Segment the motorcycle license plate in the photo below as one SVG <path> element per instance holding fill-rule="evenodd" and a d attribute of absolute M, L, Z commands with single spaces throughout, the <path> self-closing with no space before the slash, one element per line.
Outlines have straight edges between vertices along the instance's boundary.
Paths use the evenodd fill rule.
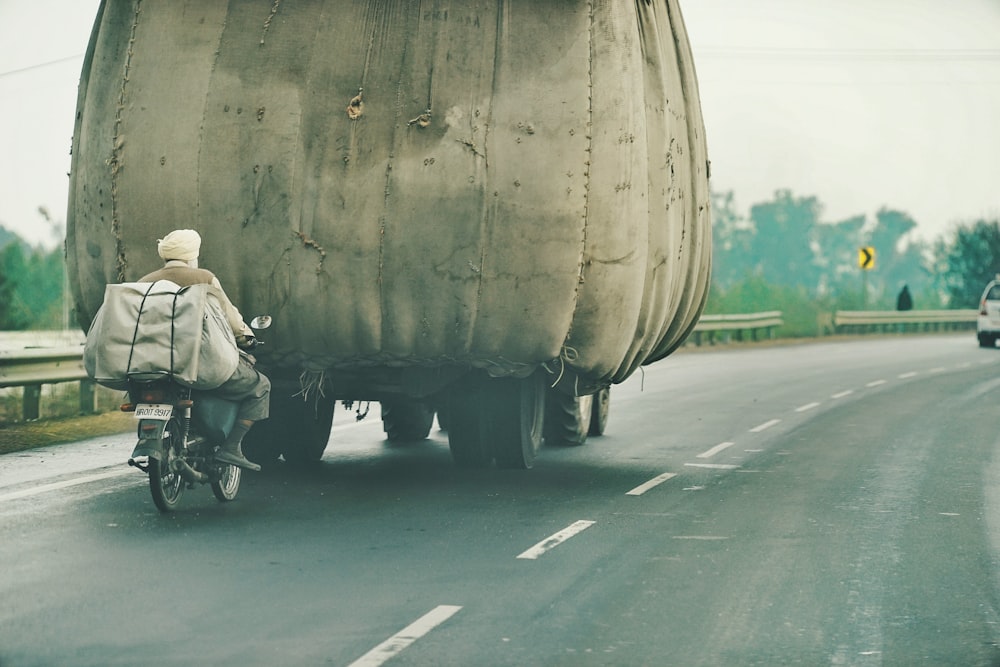
<path fill-rule="evenodd" d="M 137 404 L 134 415 L 136 419 L 168 420 L 171 416 L 174 408 L 169 404 Z"/>

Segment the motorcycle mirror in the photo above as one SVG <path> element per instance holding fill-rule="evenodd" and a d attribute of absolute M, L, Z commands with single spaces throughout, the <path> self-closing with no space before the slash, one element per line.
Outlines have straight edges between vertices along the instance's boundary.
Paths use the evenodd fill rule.
<path fill-rule="evenodd" d="M 250 323 L 251 328 L 256 329 L 265 329 L 270 327 L 272 322 L 271 316 L 267 315 L 261 315 L 254 317 Z"/>

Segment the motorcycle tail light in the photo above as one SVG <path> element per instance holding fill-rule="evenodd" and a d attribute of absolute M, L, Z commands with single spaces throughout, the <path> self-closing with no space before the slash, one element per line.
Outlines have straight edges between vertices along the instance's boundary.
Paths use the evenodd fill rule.
<path fill-rule="evenodd" d="M 166 391 L 159 389 L 153 389 L 151 390 L 144 390 L 141 394 L 141 402 L 148 403 L 159 403 L 166 402 Z"/>

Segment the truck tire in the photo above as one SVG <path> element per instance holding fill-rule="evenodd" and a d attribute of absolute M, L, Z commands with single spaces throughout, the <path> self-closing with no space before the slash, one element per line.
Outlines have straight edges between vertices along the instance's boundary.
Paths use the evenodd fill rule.
<path fill-rule="evenodd" d="M 546 389 L 541 376 L 537 373 L 525 378 L 492 378 L 486 385 L 488 399 L 484 405 L 486 412 L 484 416 L 485 434 L 492 448 L 497 467 L 509 469 L 529 469 L 533 466 L 536 454 L 541 442 L 545 411 Z"/>
<path fill-rule="evenodd" d="M 269 418 L 254 425 L 244 440 L 244 452 L 250 460 L 262 465 L 273 463 L 282 455 L 287 463 L 295 465 L 305 465 L 317 462 L 321 459 L 329 440 L 336 399 L 322 396 L 310 396 L 306 401 L 298 392 L 298 384 L 279 384 L 272 381 Z"/>
<path fill-rule="evenodd" d="M 381 401 L 381 417 L 388 442 L 408 442 L 426 439 L 430 432 L 434 417 L 434 412 L 424 401 L 407 397 L 397 397 L 392 399 Z"/>
<path fill-rule="evenodd" d="M 557 446 L 579 446 L 585 443 L 591 425 L 594 396 L 572 396 L 558 390 L 549 390 L 546 397 L 544 435 L 547 444 Z"/>
<path fill-rule="evenodd" d="M 320 461 L 329 442 L 336 401 L 331 398 L 319 397 L 305 401 L 300 397 L 294 397 L 294 408 L 286 418 L 285 441 L 282 453 L 286 462 L 293 465 L 309 465 Z"/>
<path fill-rule="evenodd" d="M 437 400 L 435 403 L 435 414 L 439 430 L 443 432 L 447 432 L 449 427 L 449 411 L 446 400 Z"/>
<path fill-rule="evenodd" d="M 605 433 L 609 416 L 610 404 L 610 388 L 606 387 L 593 394 L 593 401 L 589 429 L 589 435 L 595 436 L 599 436 Z"/>
<path fill-rule="evenodd" d="M 448 416 L 447 421 L 449 446 L 455 465 L 464 468 L 486 468 L 493 462 L 493 453 L 484 436 L 483 411 L 485 378 L 473 373 L 455 383 L 447 390 L 445 409 Z"/>

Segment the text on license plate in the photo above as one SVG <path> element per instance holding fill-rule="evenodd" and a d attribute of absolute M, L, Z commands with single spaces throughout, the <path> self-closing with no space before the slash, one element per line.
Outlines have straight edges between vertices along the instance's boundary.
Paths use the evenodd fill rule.
<path fill-rule="evenodd" d="M 136 406 L 134 415 L 136 419 L 168 420 L 172 416 L 173 407 L 169 404 L 140 404 Z"/>

